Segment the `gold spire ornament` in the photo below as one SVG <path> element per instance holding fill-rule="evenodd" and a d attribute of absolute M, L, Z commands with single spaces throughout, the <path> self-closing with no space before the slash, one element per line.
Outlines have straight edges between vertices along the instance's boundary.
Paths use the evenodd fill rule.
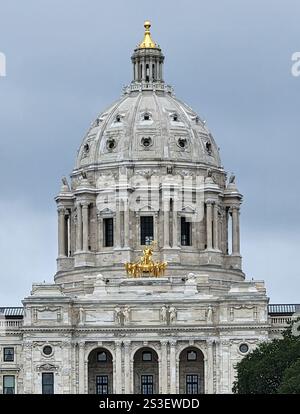
<path fill-rule="evenodd" d="M 151 23 L 150 21 L 145 21 L 144 24 L 145 29 L 144 38 L 142 42 L 140 43 L 139 47 L 140 49 L 151 48 L 157 48 L 157 47 L 156 43 L 152 40 L 150 31 Z"/>
<path fill-rule="evenodd" d="M 148 276 L 158 277 L 163 276 L 167 267 L 167 262 L 155 262 L 152 260 L 153 250 L 153 246 L 157 243 L 153 242 L 150 246 L 145 247 L 143 251 L 143 256 L 141 257 L 139 262 L 134 263 L 126 262 L 125 264 L 125 268 L 128 276 L 136 278 L 141 277 L 145 274 Z"/>

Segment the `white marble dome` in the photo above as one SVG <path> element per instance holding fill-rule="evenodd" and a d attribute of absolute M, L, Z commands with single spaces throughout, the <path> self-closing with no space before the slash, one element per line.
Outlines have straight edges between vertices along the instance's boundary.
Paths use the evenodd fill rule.
<path fill-rule="evenodd" d="M 163 84 L 146 84 L 145 90 L 140 84 L 138 91 L 134 82 L 125 91 L 121 99 L 100 114 L 90 128 L 79 149 L 76 165 L 77 169 L 91 165 L 108 164 L 123 161 L 135 161 L 144 160 L 177 162 L 181 161 L 216 167 L 221 167 L 218 148 L 211 134 L 199 116 L 187 105 L 174 96 L 170 87 Z"/>

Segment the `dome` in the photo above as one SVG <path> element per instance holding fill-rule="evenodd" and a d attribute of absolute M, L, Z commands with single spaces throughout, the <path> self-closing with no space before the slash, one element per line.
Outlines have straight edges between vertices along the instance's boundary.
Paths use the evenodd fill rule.
<path fill-rule="evenodd" d="M 187 105 L 175 97 L 169 88 L 165 87 L 156 89 L 154 84 L 151 89 L 140 87 L 138 91 L 135 90 L 135 84 L 131 84 L 125 91 L 122 98 L 99 115 L 85 137 L 79 150 L 76 166 L 77 169 L 90 165 L 109 164 L 118 161 L 133 161 L 146 160 L 176 162 L 186 162 L 206 165 L 208 166 L 221 167 L 218 149 L 211 134 L 197 114 Z"/>
<path fill-rule="evenodd" d="M 150 31 L 150 22 L 146 21 L 144 40 L 137 45 L 131 57 L 133 68 L 133 80 L 123 91 L 121 98 L 98 115 L 88 130 L 78 151 L 75 167 L 72 173 L 70 186 L 64 177 L 61 191 L 56 198 L 58 208 L 59 250 L 55 280 L 71 292 L 90 291 L 93 287 L 93 278 L 100 273 L 110 281 L 125 278 L 125 264 L 136 264 L 144 248 L 151 243 L 155 244 L 155 259 L 159 263 L 168 263 L 167 274 L 180 280 L 189 273 L 200 272 L 206 277 L 219 278 L 225 281 L 243 280 L 239 240 L 239 209 L 242 198 L 236 187 L 233 175 L 227 183 L 226 173 L 221 165 L 219 150 L 205 123 L 194 110 L 175 96 L 173 88 L 165 83 L 163 74 L 164 56 L 159 45 L 153 41 Z"/>

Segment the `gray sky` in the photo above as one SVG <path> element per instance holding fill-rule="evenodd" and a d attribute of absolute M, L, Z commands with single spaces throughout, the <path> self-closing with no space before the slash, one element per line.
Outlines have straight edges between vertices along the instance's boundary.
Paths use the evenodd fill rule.
<path fill-rule="evenodd" d="M 61 177 L 70 173 L 74 165 L 76 152 L 87 128 L 99 112 L 120 96 L 122 86 L 130 82 L 132 71 L 130 57 L 134 47 L 142 39 L 144 19 L 151 19 L 153 39 L 161 45 L 165 55 L 165 80 L 175 87 L 176 95 L 192 106 L 207 123 L 221 149 L 221 156 L 225 170 L 236 173 L 238 186 L 244 197 L 241 219 L 242 253 L 246 277 L 265 281 L 272 303 L 300 303 L 300 278 L 298 260 L 300 256 L 299 181 L 300 121 L 300 78 L 291 75 L 291 55 L 300 50 L 300 2 L 296 0 L 187 0 L 178 3 L 173 0 L 128 1 L 70 0 L 0 0 L 0 52 L 5 53 L 7 61 L 7 77 L 0 77 L 0 168 L 1 172 L 0 215 L 0 306 L 20 304 L 21 299 L 29 294 L 32 281 L 51 281 L 55 272 L 57 219 L 54 197 L 59 189 Z"/>

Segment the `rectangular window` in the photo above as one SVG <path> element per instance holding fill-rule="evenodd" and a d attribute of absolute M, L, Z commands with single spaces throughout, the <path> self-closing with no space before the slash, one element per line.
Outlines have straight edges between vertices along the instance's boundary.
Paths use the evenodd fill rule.
<path fill-rule="evenodd" d="M 97 375 L 96 378 L 96 394 L 108 394 L 108 376 L 106 375 Z"/>
<path fill-rule="evenodd" d="M 141 394 L 153 394 L 153 375 L 141 375 Z"/>
<path fill-rule="evenodd" d="M 11 375 L 7 375 L 3 376 L 3 394 L 15 394 L 15 376 Z"/>
<path fill-rule="evenodd" d="M 52 373 L 42 373 L 42 394 L 54 394 L 54 374 Z"/>
<path fill-rule="evenodd" d="M 114 244 L 114 235 L 113 222 L 113 218 L 106 218 L 103 220 L 104 228 L 104 247 L 112 247 Z"/>
<path fill-rule="evenodd" d="M 3 353 L 4 351 L 3 358 L 4 362 L 13 362 L 14 360 L 14 348 L 12 347 L 5 347 Z"/>
<path fill-rule="evenodd" d="M 153 220 L 153 216 L 141 216 L 140 219 L 141 242 L 141 245 L 150 245 L 153 240 L 154 230 Z"/>
<path fill-rule="evenodd" d="M 199 376 L 195 374 L 191 374 L 186 376 L 186 394 L 198 394 L 199 392 Z"/>
<path fill-rule="evenodd" d="M 191 237 L 191 222 L 186 220 L 186 218 L 185 217 L 181 217 L 181 245 L 184 246 L 191 246 L 192 242 Z"/>

